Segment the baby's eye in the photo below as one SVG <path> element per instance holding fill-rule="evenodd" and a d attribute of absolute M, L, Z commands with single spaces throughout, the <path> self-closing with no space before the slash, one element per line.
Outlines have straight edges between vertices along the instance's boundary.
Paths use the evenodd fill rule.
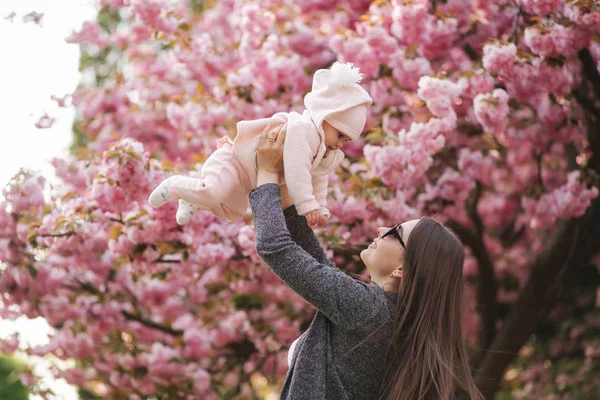
<path fill-rule="evenodd" d="M 345 136 L 343 134 L 338 132 L 338 139 L 341 139 Z"/>

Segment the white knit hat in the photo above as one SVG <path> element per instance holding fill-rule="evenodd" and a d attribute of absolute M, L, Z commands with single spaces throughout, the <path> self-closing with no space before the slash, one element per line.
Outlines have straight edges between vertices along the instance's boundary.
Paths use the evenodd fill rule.
<path fill-rule="evenodd" d="M 359 84 L 363 77 L 358 68 L 351 63 L 343 63 L 335 62 L 330 69 L 323 69 L 316 71 L 313 80 L 312 90 L 305 96 L 304 101 L 305 106 L 318 129 L 323 134 L 322 124 L 325 120 L 337 129 L 354 140 L 361 134 L 366 122 L 366 111 L 373 101 L 367 92 Z"/>
<path fill-rule="evenodd" d="M 365 127 L 367 115 L 367 106 L 364 104 L 360 104 L 349 109 L 333 115 L 326 119 L 327 122 L 340 132 L 348 136 L 353 140 L 357 139 L 361 134 Z"/>

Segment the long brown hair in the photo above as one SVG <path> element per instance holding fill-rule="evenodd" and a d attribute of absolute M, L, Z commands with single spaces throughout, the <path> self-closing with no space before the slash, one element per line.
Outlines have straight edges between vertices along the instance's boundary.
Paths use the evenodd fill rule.
<path fill-rule="evenodd" d="M 483 399 L 472 378 L 462 334 L 463 286 L 462 270 L 464 258 L 463 246 L 458 238 L 446 227 L 432 218 L 424 217 L 415 225 L 408 239 L 402 271 L 403 276 L 398 291 L 397 315 L 393 327 L 393 334 L 387 356 L 388 361 L 380 398 L 391 400 L 404 400 L 455 399 L 455 389 L 460 388 L 466 392 L 470 399 Z"/>

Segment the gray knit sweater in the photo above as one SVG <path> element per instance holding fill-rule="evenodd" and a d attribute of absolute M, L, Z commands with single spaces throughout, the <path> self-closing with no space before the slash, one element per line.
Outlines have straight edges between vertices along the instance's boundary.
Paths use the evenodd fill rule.
<path fill-rule="evenodd" d="M 391 334 L 395 295 L 383 291 L 379 286 L 358 281 L 350 277 L 340 270 L 327 257 L 313 231 L 308 227 L 305 217 L 299 216 L 293 206 L 282 212 L 280 188 L 275 184 L 264 184 L 251 192 L 250 199 L 256 233 L 256 244 L 257 252 L 270 269 L 284 282 L 318 310 L 310 326 L 297 343 L 288 372 L 281 391 L 281 399 L 330 399 L 334 400 L 351 399 L 377 399 L 385 365 L 385 355 Z"/>

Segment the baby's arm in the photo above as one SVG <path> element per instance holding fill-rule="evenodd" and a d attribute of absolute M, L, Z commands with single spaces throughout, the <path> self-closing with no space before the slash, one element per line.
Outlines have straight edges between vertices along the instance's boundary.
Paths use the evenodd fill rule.
<path fill-rule="evenodd" d="M 313 176 L 312 182 L 313 188 L 313 192 L 320 206 L 319 215 L 319 220 L 316 226 L 324 226 L 327 221 L 331 215 L 327 207 L 328 180 L 328 175 L 321 175 L 319 176 Z"/>
<path fill-rule="evenodd" d="M 306 215 L 312 211 L 320 211 L 321 207 L 314 194 L 311 170 L 312 161 L 320 143 L 318 135 L 316 135 L 312 126 L 304 123 L 296 123 L 294 124 L 288 124 L 288 128 L 284 148 L 284 169 L 286 185 L 291 198 L 295 205 L 299 215 Z"/>

